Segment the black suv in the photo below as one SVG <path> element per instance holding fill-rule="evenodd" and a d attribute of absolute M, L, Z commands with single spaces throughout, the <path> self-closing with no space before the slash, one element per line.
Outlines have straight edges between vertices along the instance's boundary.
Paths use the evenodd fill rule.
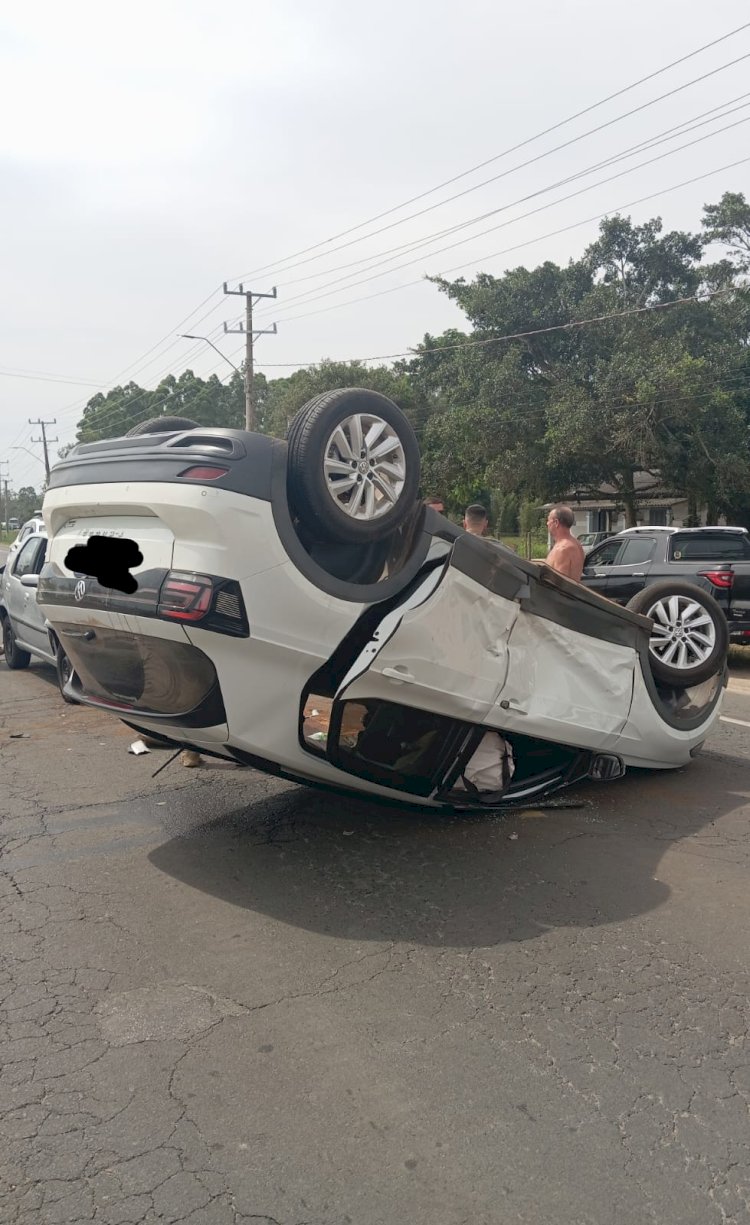
<path fill-rule="evenodd" d="M 731 641 L 750 645 L 750 535 L 745 529 L 715 527 L 693 528 L 642 527 L 625 530 L 592 550 L 586 558 L 582 581 L 586 586 L 619 603 L 625 604 L 651 584 L 672 578 L 694 583 L 710 593 L 726 613 Z"/>

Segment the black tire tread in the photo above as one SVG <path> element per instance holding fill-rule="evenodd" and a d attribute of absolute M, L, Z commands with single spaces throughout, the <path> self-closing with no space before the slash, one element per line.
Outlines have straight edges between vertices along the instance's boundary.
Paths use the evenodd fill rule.
<path fill-rule="evenodd" d="M 317 511 L 304 487 L 302 476 L 306 466 L 311 437 L 323 414 L 353 395 L 363 394 L 368 397 L 370 410 L 377 413 L 378 401 L 390 415 L 394 410 L 403 417 L 406 435 L 413 435 L 414 471 L 407 471 L 407 483 L 411 484 L 413 497 L 416 501 L 419 481 L 419 446 L 411 424 L 395 403 L 381 393 L 365 388 L 344 388 L 319 393 L 301 408 L 291 422 L 287 432 L 288 455 L 287 460 L 290 499 L 293 509 L 303 515 L 310 530 L 317 534 L 347 542 L 379 538 L 383 533 L 390 534 L 409 514 L 411 507 L 408 492 L 405 497 L 398 522 L 390 521 L 387 526 L 377 521 L 367 525 L 359 524 L 353 531 L 353 525 L 343 522 L 337 527 L 332 515 L 325 520 Z"/>
<path fill-rule="evenodd" d="M 22 670 L 29 666 L 31 659 L 31 654 L 17 646 L 14 633 L 9 618 L 5 616 L 2 623 L 3 634 L 4 656 L 7 667 L 11 670 Z M 6 625 L 11 635 L 14 646 L 13 650 L 9 652 L 6 637 Z"/>
<path fill-rule="evenodd" d="M 702 604 L 712 616 L 716 631 L 716 644 L 710 657 L 701 665 L 687 672 L 663 663 L 649 651 L 649 658 L 652 672 L 656 680 L 677 688 L 685 688 L 700 684 L 717 674 L 724 665 L 729 647 L 729 629 L 723 610 L 709 593 L 702 587 L 686 580 L 665 579 L 646 586 L 628 601 L 626 607 L 632 611 L 645 615 L 657 600 L 669 595 L 681 595 L 689 597 Z"/>

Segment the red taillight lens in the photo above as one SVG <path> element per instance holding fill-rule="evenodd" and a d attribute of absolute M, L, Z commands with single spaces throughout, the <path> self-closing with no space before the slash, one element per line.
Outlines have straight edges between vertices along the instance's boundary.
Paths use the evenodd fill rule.
<path fill-rule="evenodd" d="M 712 570 L 704 572 L 700 572 L 700 576 L 708 579 L 715 587 L 726 590 L 732 587 L 734 579 L 734 572 L 731 570 Z"/>
<path fill-rule="evenodd" d="M 210 466 L 193 466 L 178 474 L 179 478 L 199 480 L 213 480 L 225 475 L 229 471 L 227 468 Z"/>
<path fill-rule="evenodd" d="M 200 620 L 209 612 L 213 594 L 213 581 L 205 576 L 172 572 L 165 579 L 161 590 L 159 604 L 159 615 L 172 619 L 195 622 Z"/>

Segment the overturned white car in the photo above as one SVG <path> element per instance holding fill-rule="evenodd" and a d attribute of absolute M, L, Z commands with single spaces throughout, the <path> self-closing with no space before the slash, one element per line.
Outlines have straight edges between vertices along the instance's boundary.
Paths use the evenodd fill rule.
<path fill-rule="evenodd" d="M 37 600 L 75 669 L 67 686 L 75 699 L 110 711 L 137 731 L 294 780 L 434 807 L 479 808 L 525 802 L 585 777 L 618 778 L 627 766 L 671 768 L 687 764 L 716 719 L 726 678 L 725 618 L 709 595 L 690 586 L 690 609 L 679 581 L 674 592 L 675 624 L 667 629 L 493 543 L 466 534 L 418 501 L 419 451 L 411 426 L 394 403 L 371 391 L 347 389 L 319 396 L 300 411 L 284 441 L 238 430 L 203 428 L 180 418 L 147 422 L 123 438 L 78 446 L 53 470 L 43 509 L 50 542 Z M 679 652 L 680 671 L 660 663 L 665 632 L 700 643 L 699 652 Z"/>

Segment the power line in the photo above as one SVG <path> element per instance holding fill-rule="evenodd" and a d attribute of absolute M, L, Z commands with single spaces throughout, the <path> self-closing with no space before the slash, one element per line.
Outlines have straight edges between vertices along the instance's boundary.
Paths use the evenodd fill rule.
<path fill-rule="evenodd" d="M 749 58 L 750 52 L 682 85 L 638 107 L 564 143 L 475 186 L 390 224 L 359 238 L 339 245 L 325 254 L 333 254 L 378 235 L 454 201 L 478 189 L 527 167 L 562 149 L 566 148 L 591 134 L 601 131 L 630 116 L 672 96 L 695 84 L 699 83 Z M 282 274 L 295 268 L 312 262 L 323 256 L 314 256 L 309 259 L 299 261 L 279 270 Z"/>
<path fill-rule="evenodd" d="M 730 108 L 735 103 L 750 98 L 749 91 L 709 109 L 662 132 L 647 138 L 619 152 L 533 193 L 537 195 L 615 163 L 639 151 L 644 151 L 678 135 L 685 135 L 700 127 L 743 109 L 750 104 L 744 101 L 741 106 Z M 487 216 L 485 212 L 476 217 L 435 232 L 425 237 L 410 240 L 395 247 L 367 255 L 340 265 L 279 283 L 280 288 L 318 279 L 329 274 L 358 266 L 371 260 L 407 252 L 428 244 L 436 239 L 459 231 Z M 503 207 L 510 207 L 533 197 L 526 196 Z M 717 115 L 716 111 L 722 111 L 722 115 Z"/>
<path fill-rule="evenodd" d="M 603 212 L 572 223 L 554 230 L 491 253 L 487 253 L 443 270 L 441 276 L 466 268 L 469 264 L 476 265 L 534 244 L 620 212 L 708 178 L 750 161 L 750 157 L 746 157 L 649 194 Z M 403 289 L 425 284 L 429 278 L 421 276 L 413 280 L 370 294 L 365 295 L 313 311 L 287 317 L 286 322 L 297 321 L 391 294 Z"/>
<path fill-rule="evenodd" d="M 650 193 L 602 213 L 580 220 L 537 237 L 529 239 L 510 247 L 479 257 L 471 262 L 479 262 L 499 256 L 565 232 L 600 219 L 604 217 L 679 189 L 750 161 L 750 158 L 744 158 L 713 169 L 700 175 L 694 176 L 689 179 L 656 192 Z M 314 311 L 291 317 L 291 320 L 304 319 L 321 313 L 342 308 L 363 301 L 369 300 L 419 284 L 424 284 L 424 277 L 398 285 L 371 295 L 366 295 Z M 263 362 L 259 363 L 260 369 L 287 368 L 295 367 L 298 363 L 268 363 Z M 99 423 L 113 418 L 122 411 L 122 406 L 112 406 L 108 413 L 102 414 L 98 419 Z M 131 408 L 141 400 L 153 395 L 153 390 L 146 390 L 141 395 L 129 401 L 127 407 Z M 448 272 L 455 271 L 467 265 L 463 263 L 444 270 Z M 141 416 L 158 406 L 148 405 Z M 208 371 L 209 375 L 219 367 L 215 366 Z M 239 356 L 242 350 L 238 350 L 233 356 Z M 545 207 L 551 207 L 556 201 Z M 355 286 L 348 286 L 345 288 L 352 288 Z M 520 220 L 523 218 L 517 218 L 513 220 Z M 491 227 L 494 229 L 503 227 Z M 473 237 L 481 237 L 480 234 Z M 396 271 L 395 268 L 388 271 Z"/>
<path fill-rule="evenodd" d="M 704 52 L 724 42 L 750 27 L 750 22 L 746 22 L 723 35 L 704 44 L 684 55 L 528 138 L 429 189 L 363 221 L 329 238 L 254 271 L 261 272 L 330 244 L 440 190 L 559 129 Z M 127 373 L 152 363 L 144 361 L 170 338 L 174 332 L 187 325 L 198 311 L 219 293 L 221 287 L 217 286 L 187 315 L 172 329 L 143 354 L 108 381 L 110 386 L 114 385 Z M 212 308 L 191 325 L 195 329 L 220 307 L 220 299 Z M 176 342 L 172 340 L 153 360 L 162 357 L 173 348 Z"/>
<path fill-rule="evenodd" d="M 723 35 L 703 45 L 575 113 L 495 155 L 425 191 L 371 217 L 357 225 L 290 255 L 242 274 L 242 277 L 264 273 L 276 268 L 281 264 L 327 245 L 378 221 L 468 176 L 559 129 L 640 86 L 749 28 L 750 22 L 746 22 Z"/>
<path fill-rule="evenodd" d="M 604 178 L 532 210 L 475 234 L 385 270 L 338 288 L 327 289 L 325 285 L 318 290 L 289 299 L 289 305 L 296 301 L 305 304 L 354 288 L 420 262 L 424 258 L 432 258 L 500 229 L 570 200 L 642 168 L 656 163 L 714 137 L 714 136 L 750 121 L 747 117 L 700 137 Z M 486 219 L 517 204 L 520 200 L 510 205 L 504 205 L 481 216 L 475 220 Z M 543 193 L 539 191 L 531 194 L 526 200 Z M 286 318 L 282 313 L 278 318 Z"/>
<path fill-rule="evenodd" d="M 701 302 L 732 291 L 722 289 L 705 293 L 701 295 L 695 294 L 661 303 L 651 304 L 557 325 L 499 336 L 464 342 L 452 345 L 438 346 L 429 352 L 440 354 L 454 350 L 480 347 L 492 344 L 522 339 L 550 333 L 598 324 L 609 320 L 656 312 L 691 302 Z M 412 350 L 405 352 L 358 357 L 329 359 L 339 363 L 388 361 L 424 355 Z M 298 361 L 293 363 L 267 363 L 267 368 L 279 368 L 283 366 L 291 366 L 295 368 L 313 368 L 321 362 Z"/>
<path fill-rule="evenodd" d="M 74 385 L 84 385 L 92 387 L 101 388 L 104 384 L 87 380 L 66 377 L 54 375 L 44 372 L 19 371 L 6 369 L 0 369 L 0 377 L 4 377 L 53 382 L 56 383 Z"/>

